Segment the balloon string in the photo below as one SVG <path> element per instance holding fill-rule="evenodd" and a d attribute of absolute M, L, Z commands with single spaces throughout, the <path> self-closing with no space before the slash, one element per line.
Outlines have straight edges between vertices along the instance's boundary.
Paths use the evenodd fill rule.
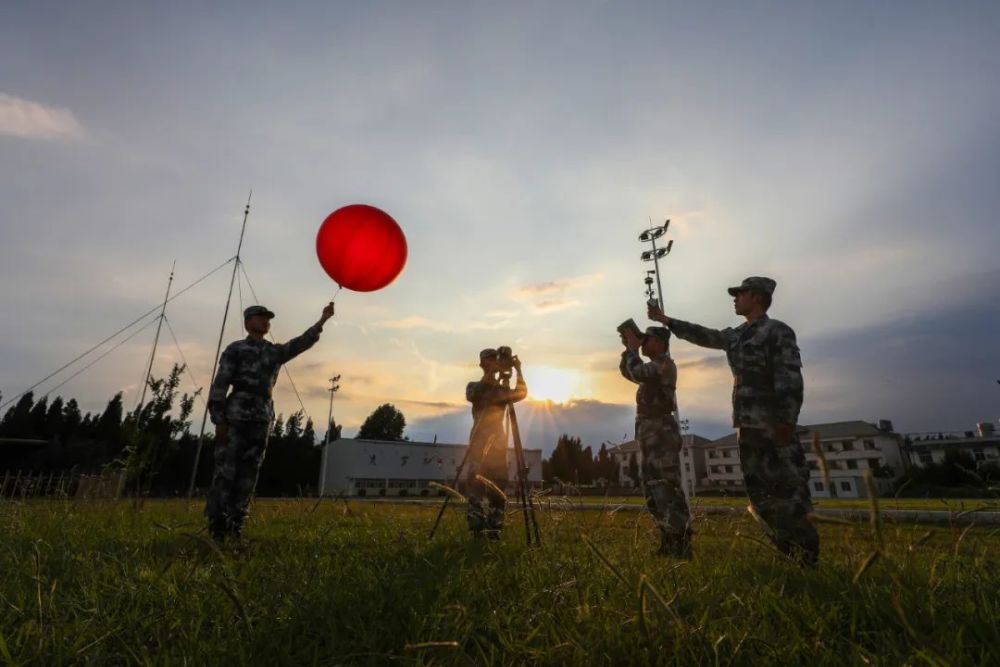
<path fill-rule="evenodd" d="M 338 283 L 338 287 L 331 300 L 333 302 L 335 302 L 337 295 L 339 295 L 340 291 L 342 290 L 342 286 Z"/>

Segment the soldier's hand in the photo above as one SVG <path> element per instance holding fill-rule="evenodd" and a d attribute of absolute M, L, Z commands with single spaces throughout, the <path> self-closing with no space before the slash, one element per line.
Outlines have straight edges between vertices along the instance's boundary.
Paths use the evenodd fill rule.
<path fill-rule="evenodd" d="M 658 305 L 649 304 L 647 307 L 647 316 L 652 320 L 660 322 L 664 324 L 669 324 L 669 318 L 666 316 Z"/>
<path fill-rule="evenodd" d="M 515 355 L 512 359 L 512 364 L 513 366 L 517 371 L 519 374 L 521 371 L 521 362 L 518 356 Z"/>
<path fill-rule="evenodd" d="M 632 330 L 627 330 L 624 334 L 624 342 L 627 349 L 633 352 L 637 351 L 641 346 L 641 340 Z"/>
<path fill-rule="evenodd" d="M 217 444 L 225 443 L 228 439 L 229 428 L 228 424 L 217 424 L 215 432 L 215 440 Z"/>
<path fill-rule="evenodd" d="M 332 317 L 335 313 L 335 307 L 332 301 L 323 308 L 322 314 L 322 320 L 324 322 Z"/>

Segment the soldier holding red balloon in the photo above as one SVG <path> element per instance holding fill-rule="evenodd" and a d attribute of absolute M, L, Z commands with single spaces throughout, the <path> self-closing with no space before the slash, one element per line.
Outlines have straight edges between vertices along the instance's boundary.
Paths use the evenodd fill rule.
<path fill-rule="evenodd" d="M 231 343 L 221 355 L 218 369 L 210 389 L 208 405 L 212 421 L 216 426 L 214 473 L 205 510 L 211 535 L 217 541 L 240 536 L 265 452 L 268 433 L 275 415 L 271 396 L 281 366 L 311 347 L 318 341 L 324 324 L 335 314 L 332 301 L 323 309 L 321 318 L 301 335 L 283 344 L 275 344 L 265 339 L 274 313 L 262 305 L 251 306 L 244 311 L 244 325 L 249 335 L 245 339 Z"/>

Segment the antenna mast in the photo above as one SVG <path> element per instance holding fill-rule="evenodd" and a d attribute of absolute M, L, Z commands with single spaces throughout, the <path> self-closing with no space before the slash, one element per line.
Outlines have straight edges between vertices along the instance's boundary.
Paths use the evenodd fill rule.
<path fill-rule="evenodd" d="M 235 257 L 234 266 L 229 287 L 216 350 L 213 362 L 211 377 L 209 385 L 209 392 L 214 381 L 223 338 L 234 286 L 241 263 L 241 251 L 245 233 L 247 221 L 250 209 L 250 200 L 252 196 L 251 188 L 245 208 L 239 240 Z M 207 399 L 199 434 L 188 491 L 188 498 L 192 497 L 199 465 L 208 415 L 208 401 Z"/>
<path fill-rule="evenodd" d="M 165 318 L 165 311 L 170 293 L 176 265 L 176 260 L 174 260 L 169 277 L 165 295 L 160 314 L 148 365 L 143 381 L 143 386 L 137 408 L 141 408 L 144 403 L 146 392 L 148 388 L 159 339 L 163 322 Z"/>

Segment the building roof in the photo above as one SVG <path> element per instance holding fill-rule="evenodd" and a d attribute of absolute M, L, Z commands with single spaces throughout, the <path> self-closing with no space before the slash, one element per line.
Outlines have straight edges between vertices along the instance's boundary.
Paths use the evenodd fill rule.
<path fill-rule="evenodd" d="M 21 438 L 13 438 L 5 437 L 0 439 L 0 445 L 11 446 L 42 447 L 48 444 L 48 440 L 41 439 Z"/>
<path fill-rule="evenodd" d="M 911 438 L 908 445 L 912 448 L 925 447 L 968 446 L 1000 446 L 1000 435 L 991 435 L 993 436 L 981 437 L 958 438 L 956 437 L 942 437 L 938 438 L 933 436 L 917 439 Z"/>
<path fill-rule="evenodd" d="M 618 453 L 627 453 L 636 452 L 640 449 L 636 440 L 630 440 L 619 445 L 612 447 L 607 450 L 609 454 Z M 703 446 L 712 442 L 708 438 L 695 434 L 684 434 L 682 437 L 684 444 L 696 446 Z"/>
<path fill-rule="evenodd" d="M 818 432 L 821 439 L 829 439 L 885 435 L 889 435 L 893 433 L 881 430 L 874 424 L 859 420 L 847 421 L 806 425 L 800 427 L 808 430 L 808 437 L 811 437 L 812 433 Z M 730 446 L 738 444 L 736 432 L 734 432 L 728 435 L 713 441 L 709 444 L 714 445 Z"/>

